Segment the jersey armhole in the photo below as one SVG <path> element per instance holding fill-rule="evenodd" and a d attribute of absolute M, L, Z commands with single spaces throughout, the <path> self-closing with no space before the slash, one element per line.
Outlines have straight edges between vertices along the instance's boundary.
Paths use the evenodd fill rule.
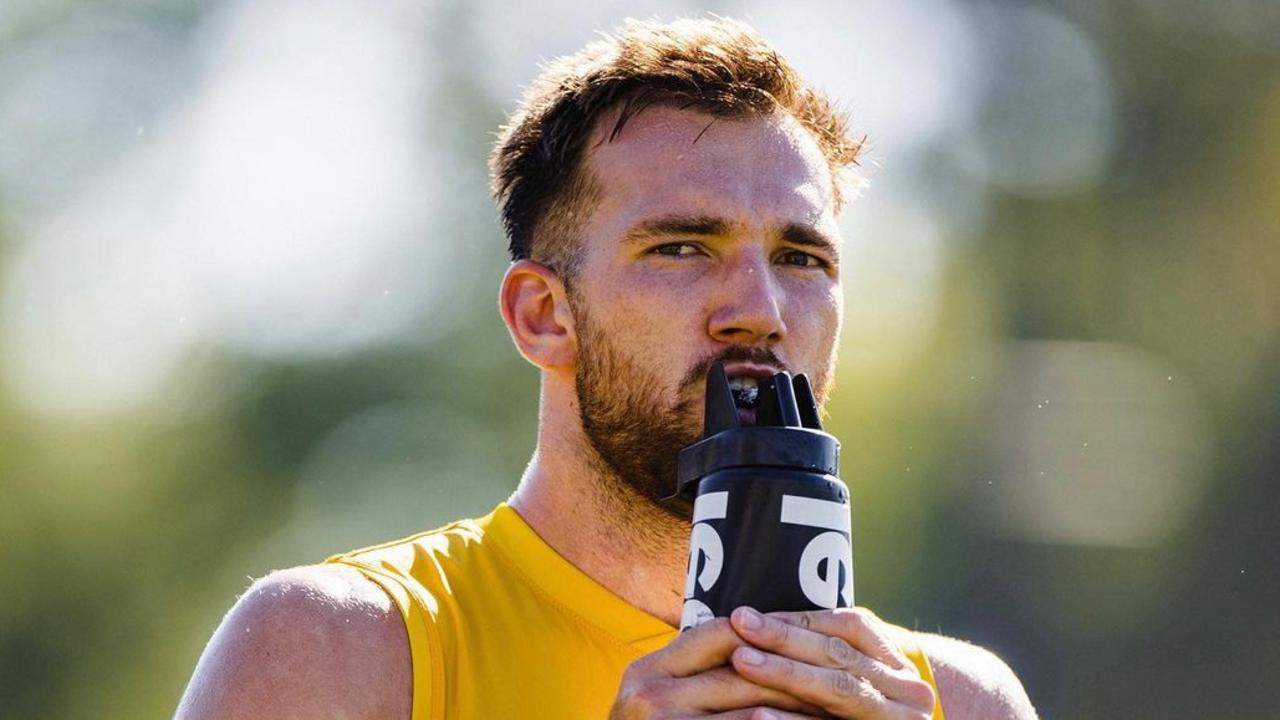
<path fill-rule="evenodd" d="M 376 584 L 394 601 L 400 612 L 409 642 L 412 667 L 412 701 L 411 720 L 444 720 L 444 690 L 445 684 L 441 645 L 434 619 L 436 603 L 423 588 L 395 573 L 348 556 L 339 556 L 328 561 L 351 567 Z"/>
<path fill-rule="evenodd" d="M 941 695 L 933 672 L 926 653 L 915 638 L 914 633 L 904 628 L 898 628 L 897 639 L 899 647 L 913 664 L 915 665 L 921 676 L 934 690 L 935 701 L 931 716 L 931 720 L 945 720 L 942 706 Z"/>

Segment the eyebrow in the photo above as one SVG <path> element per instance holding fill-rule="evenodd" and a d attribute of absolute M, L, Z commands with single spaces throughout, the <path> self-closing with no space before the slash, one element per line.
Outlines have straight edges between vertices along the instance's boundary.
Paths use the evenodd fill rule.
<path fill-rule="evenodd" d="M 623 242 L 634 242 L 653 237 L 681 235 L 686 236 L 712 236 L 729 234 L 731 225 L 724 219 L 712 216 L 671 215 L 643 221 L 628 229 L 623 238 Z"/>
<path fill-rule="evenodd" d="M 781 237 L 783 241 L 793 245 L 817 248 L 824 251 L 834 258 L 839 259 L 839 249 L 833 241 L 825 234 L 811 227 L 797 224 L 791 222 L 782 230 Z"/>
<path fill-rule="evenodd" d="M 730 234 L 733 224 L 723 218 L 713 216 L 671 215 L 643 221 L 628 229 L 621 240 L 625 243 L 633 243 L 656 237 L 673 236 L 721 236 Z M 795 223 L 788 223 L 782 230 L 780 237 L 784 242 L 794 245 L 819 249 L 838 259 L 839 250 L 836 244 L 825 234 L 812 227 Z"/>

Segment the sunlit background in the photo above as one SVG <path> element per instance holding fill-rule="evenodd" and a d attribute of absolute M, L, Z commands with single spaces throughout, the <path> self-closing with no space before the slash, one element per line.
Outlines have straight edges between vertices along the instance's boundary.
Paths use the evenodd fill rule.
<path fill-rule="evenodd" d="M 511 491 L 534 443 L 537 374 L 514 353 L 495 309 L 505 245 L 486 191 L 485 158 L 495 130 L 541 61 L 576 49 L 623 18 L 721 13 L 751 21 L 810 78 L 841 101 L 870 140 L 867 189 L 845 216 L 847 320 L 829 428 L 844 442 L 843 477 L 852 486 L 859 601 L 896 623 L 969 639 L 997 651 L 1018 673 L 1046 719 L 1280 717 L 1280 2 L 1269 0 L 1123 0 L 1057 3 L 860 0 L 721 2 L 349 2 L 341 0 L 89 1 L 0 0 L 0 718 L 162 718 L 171 714 L 205 640 L 252 576 L 486 511 Z"/>

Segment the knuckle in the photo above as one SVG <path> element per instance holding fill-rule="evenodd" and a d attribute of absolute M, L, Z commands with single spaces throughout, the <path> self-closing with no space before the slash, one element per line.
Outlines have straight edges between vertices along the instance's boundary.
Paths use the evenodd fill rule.
<path fill-rule="evenodd" d="M 683 637 L 698 638 L 723 634 L 727 632 L 733 632 L 728 617 L 718 617 L 702 623 L 692 629 L 683 635 Z"/>
<path fill-rule="evenodd" d="M 703 673 L 697 676 L 698 684 L 702 692 L 720 695 L 737 691 L 746 681 L 731 667 L 720 667 Z"/>
<path fill-rule="evenodd" d="M 728 618 L 714 618 L 680 634 L 672 643 L 659 652 L 698 652 L 697 649 L 716 644 L 722 639 L 738 638 L 737 633 L 733 630 Z"/>
<path fill-rule="evenodd" d="M 668 683 L 663 680 L 654 679 L 638 683 L 624 691 L 625 704 L 631 713 L 630 717 L 648 718 L 653 716 L 663 705 Z"/>
<path fill-rule="evenodd" d="M 852 673 L 839 671 L 832 680 L 832 691 L 842 706 L 858 713 L 871 713 L 884 711 L 887 698 L 868 681 Z"/>
<path fill-rule="evenodd" d="M 791 637 L 791 631 L 792 627 L 786 623 L 774 621 L 767 624 L 772 627 L 771 633 L 778 644 L 783 645 L 787 644 Z"/>
<path fill-rule="evenodd" d="M 852 663 L 854 650 L 850 644 L 842 638 L 835 636 L 828 636 L 826 643 L 826 650 L 829 660 L 834 663 L 836 667 L 846 667 Z"/>
<path fill-rule="evenodd" d="M 855 631 L 861 632 L 869 629 L 873 627 L 874 615 L 868 610 L 859 607 L 842 614 L 842 618 L 846 626 Z"/>
<path fill-rule="evenodd" d="M 704 626 L 708 626 L 715 629 L 716 632 L 732 632 L 732 628 L 730 618 L 726 616 L 727 617 L 717 617 L 703 624 Z"/>
<path fill-rule="evenodd" d="M 840 670 L 833 672 L 830 676 L 830 690 L 837 697 L 843 699 L 848 699 L 856 697 L 858 693 L 858 683 L 855 677 L 850 673 Z"/>
<path fill-rule="evenodd" d="M 609 720 L 641 720 L 649 716 L 648 710 L 640 703 L 636 701 L 634 687 L 623 686 L 619 692 L 609 716 Z"/>
<path fill-rule="evenodd" d="M 879 708 L 884 706 L 887 702 L 887 698 L 869 682 L 860 681 L 857 696 L 857 700 L 856 705 L 865 708 Z"/>
<path fill-rule="evenodd" d="M 874 611 L 866 607 L 857 607 L 853 609 L 859 616 L 870 622 L 878 622 L 879 618 Z"/>

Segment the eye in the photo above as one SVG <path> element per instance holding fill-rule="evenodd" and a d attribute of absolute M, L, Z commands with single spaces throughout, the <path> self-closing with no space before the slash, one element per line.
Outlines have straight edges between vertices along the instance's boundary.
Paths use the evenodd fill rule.
<path fill-rule="evenodd" d="M 782 263 L 799 267 L 805 267 L 822 268 L 827 267 L 828 263 L 823 259 L 811 254 L 802 251 L 792 250 L 784 253 L 779 257 Z"/>
<path fill-rule="evenodd" d="M 686 257 L 701 254 L 701 248 L 695 244 L 689 243 L 667 243 L 650 249 L 649 253 L 672 257 Z"/>

